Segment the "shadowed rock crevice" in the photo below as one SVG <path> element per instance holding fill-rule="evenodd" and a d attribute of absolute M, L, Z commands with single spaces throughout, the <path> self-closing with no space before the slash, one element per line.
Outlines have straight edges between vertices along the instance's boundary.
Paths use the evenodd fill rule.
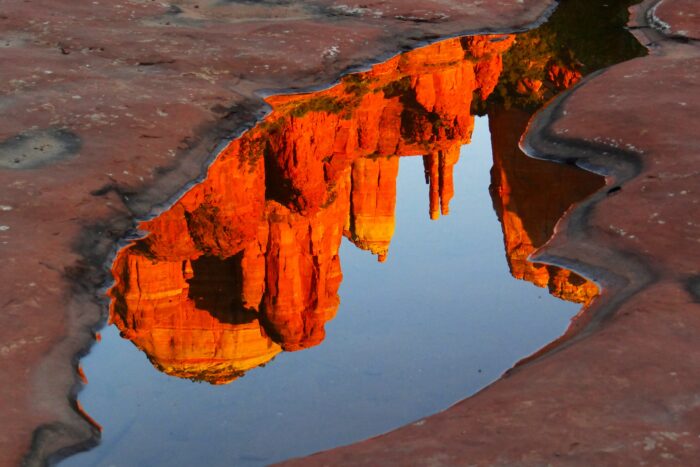
<path fill-rule="evenodd" d="M 243 302 L 243 272 L 242 267 L 243 255 L 240 253 L 229 258 L 225 259 L 209 256 L 203 256 L 194 261 L 183 261 L 184 276 L 189 284 L 188 299 L 193 301 L 196 308 L 208 312 L 221 323 L 232 324 L 247 324 L 257 319 L 257 303 L 253 309 L 245 306 Z"/>

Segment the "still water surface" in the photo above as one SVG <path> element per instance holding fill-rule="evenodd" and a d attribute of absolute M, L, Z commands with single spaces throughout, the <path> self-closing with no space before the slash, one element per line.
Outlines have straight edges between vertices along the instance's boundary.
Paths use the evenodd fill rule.
<path fill-rule="evenodd" d="M 576 83 L 584 73 L 640 53 L 618 27 L 624 16 L 610 15 L 609 2 L 622 12 L 629 2 L 565 1 L 549 23 L 530 33 L 452 39 L 401 55 L 368 71 L 344 78 L 340 85 L 319 93 L 268 98 L 274 112 L 261 124 L 230 144 L 210 169 L 207 178 L 162 215 L 141 225 L 150 235 L 122 250 L 114 262 L 110 325 L 81 365 L 89 381 L 79 398 L 84 411 L 103 427 L 100 446 L 64 460 L 65 466 L 200 465 L 261 465 L 368 438 L 439 411 L 486 386 L 519 360 L 561 335 L 574 315 L 597 295 L 596 285 L 568 271 L 527 261 L 528 256 L 547 241 L 564 210 L 602 186 L 602 179 L 575 169 L 526 158 L 517 145 L 532 112 L 557 92 Z"/>
<path fill-rule="evenodd" d="M 299 352 L 282 352 L 264 368 L 255 369 L 228 385 L 217 386 L 175 378 L 154 370 L 147 358 L 112 326 L 104 331 L 101 342 L 82 363 L 90 382 L 80 398 L 84 409 L 104 426 L 101 447 L 66 460 L 64 465 L 260 465 L 369 437 L 441 410 L 494 380 L 517 361 L 560 335 L 581 305 L 560 300 L 527 282 L 513 280 L 503 250 L 503 234 L 489 195 L 491 147 L 487 118 L 477 119 L 471 145 L 463 147 L 454 175 L 457 182 L 449 216 L 430 221 L 423 164 L 420 157 L 401 158 L 397 186 L 396 227 L 388 258 L 383 264 L 345 239 L 340 252 L 343 269 L 340 306 L 336 318 L 326 324 L 326 339 L 318 346 Z"/>

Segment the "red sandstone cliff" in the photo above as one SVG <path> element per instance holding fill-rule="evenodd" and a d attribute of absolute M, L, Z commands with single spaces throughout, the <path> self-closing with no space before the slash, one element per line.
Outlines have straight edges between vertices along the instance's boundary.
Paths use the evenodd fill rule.
<path fill-rule="evenodd" d="M 369 251 L 378 256 L 379 261 L 384 261 L 388 255 L 389 245 L 395 229 L 396 183 L 399 165 L 399 157 L 385 158 L 374 159 L 364 158 L 357 159 L 352 165 L 350 214 L 346 231 L 346 236 L 358 247 Z"/>
<path fill-rule="evenodd" d="M 234 380 L 244 372 L 267 362 L 281 351 L 281 347 L 270 339 L 257 319 L 242 319 L 242 323 L 236 323 L 236 314 L 244 318 L 242 311 L 222 310 L 231 306 L 236 301 L 232 293 L 236 286 L 230 275 L 220 270 L 207 276 L 205 266 L 198 284 L 190 284 L 186 278 L 192 274 L 188 261 L 154 261 L 141 255 L 127 253 L 119 256 L 114 266 L 116 284 L 112 290 L 111 320 L 121 330 L 122 336 L 130 340 L 145 353 L 156 368 L 170 375 L 205 381 L 215 384 L 224 384 Z M 227 269 L 234 266 L 223 262 L 219 269 Z M 203 282 L 209 290 L 196 290 Z M 219 303 L 210 303 L 215 296 Z"/>
<path fill-rule="evenodd" d="M 114 267 L 112 320 L 162 371 L 182 377 L 199 378 L 215 383 L 226 382 L 284 350 L 293 351 L 318 344 L 324 339 L 324 323 L 333 317 L 339 305 L 338 290 L 342 277 L 338 252 L 343 233 L 357 245 L 385 259 L 394 230 L 398 156 L 428 154 L 426 161 L 434 161 L 429 175 L 431 216 L 447 212 L 452 192 L 452 168 L 459 156 L 459 147 L 468 142 L 474 125 L 470 109 L 473 92 L 484 98 L 492 91 L 501 70 L 500 54 L 512 44 L 511 35 L 447 41 L 400 56 L 364 73 L 347 77 L 339 86 L 314 94 L 269 98 L 274 110 L 265 122 L 230 144 L 209 170 L 207 179 L 189 191 L 173 208 L 140 226 L 150 235 L 120 253 Z"/>
<path fill-rule="evenodd" d="M 502 68 L 501 54 L 513 44 L 513 36 L 482 36 L 465 39 L 453 39 L 407 53 L 374 67 L 371 71 L 346 77 L 341 84 L 326 91 L 311 94 L 272 97 L 267 100 L 275 110 L 265 123 L 271 130 L 266 143 L 270 156 L 267 161 L 267 176 L 275 187 L 272 191 L 275 199 L 288 206 L 303 212 L 316 210 L 328 201 L 328 187 L 332 187 L 338 176 L 352 161 L 365 156 L 382 157 L 419 155 L 451 150 L 455 147 L 469 142 L 473 128 L 473 117 L 470 112 L 473 93 L 486 98 L 496 85 Z"/>
<path fill-rule="evenodd" d="M 432 220 L 447 214 L 454 191 L 452 172 L 462 145 L 469 142 L 474 122 L 470 110 L 473 98 L 486 99 L 496 85 L 502 66 L 501 54 L 514 42 L 511 36 L 486 36 L 447 41 L 399 56 L 365 73 L 346 77 L 341 84 L 324 92 L 269 98 L 274 112 L 262 123 L 229 145 L 209 170 L 207 179 L 187 192 L 170 210 L 140 226 L 150 234 L 121 252 L 114 264 L 112 319 L 125 336 L 146 353 L 156 367 L 169 374 L 219 384 L 229 382 L 246 371 L 265 362 L 282 350 L 293 351 L 319 344 L 325 336 L 324 325 L 337 312 L 342 275 L 338 253 L 343 235 L 385 261 L 393 234 L 399 156 L 423 155 L 429 191 L 429 212 Z M 512 124 L 501 122 L 493 129 L 498 191 L 504 206 L 501 211 L 509 260 L 514 275 L 549 287 L 560 297 L 579 299 L 591 290 L 574 284 L 568 272 L 526 262 L 526 256 L 548 238 L 554 223 L 575 196 L 565 191 L 553 201 L 528 199 L 527 189 L 510 180 L 513 174 L 529 176 L 529 183 L 553 183 L 545 177 L 519 169 L 525 166 L 512 152 L 526 119 Z"/>
<path fill-rule="evenodd" d="M 449 215 L 449 204 L 454 194 L 453 168 L 459 160 L 460 151 L 461 145 L 455 145 L 450 148 L 423 156 L 423 160 L 426 180 L 429 186 L 429 214 L 431 219 L 435 220 L 439 218 L 440 214 L 445 215 Z"/>

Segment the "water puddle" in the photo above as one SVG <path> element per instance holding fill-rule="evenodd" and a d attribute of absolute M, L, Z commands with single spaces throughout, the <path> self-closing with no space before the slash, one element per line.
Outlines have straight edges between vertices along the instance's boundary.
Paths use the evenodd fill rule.
<path fill-rule="evenodd" d="M 483 388 L 519 360 L 561 335 L 574 315 L 597 295 L 596 285 L 567 270 L 527 261 L 528 256 L 551 236 L 554 226 L 566 209 L 602 186 L 602 178 L 570 167 L 531 159 L 518 150 L 518 141 L 534 109 L 589 71 L 640 53 L 634 41 L 620 30 L 618 17 L 609 25 L 595 19 L 610 7 L 595 2 L 565 1 L 549 24 L 526 34 L 477 36 L 452 39 L 400 55 L 365 72 L 345 77 L 339 85 L 318 93 L 268 98 L 274 112 L 263 122 L 229 145 L 210 169 L 206 180 L 186 193 L 170 210 L 140 226 L 149 234 L 120 252 L 114 263 L 109 326 L 82 365 L 89 382 L 79 398 L 83 409 L 103 427 L 100 446 L 65 460 L 63 465 L 260 465 L 360 440 L 434 413 Z"/>

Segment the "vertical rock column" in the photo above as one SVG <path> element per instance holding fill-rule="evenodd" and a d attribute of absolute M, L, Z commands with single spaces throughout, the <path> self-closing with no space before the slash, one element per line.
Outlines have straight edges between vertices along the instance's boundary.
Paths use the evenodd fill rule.
<path fill-rule="evenodd" d="M 352 179 L 350 221 L 349 230 L 346 235 L 359 248 L 370 251 L 377 256 L 380 262 L 385 261 L 388 254 L 389 247 L 395 228 L 396 184 L 399 166 L 399 157 L 380 157 L 375 159 L 364 158 L 358 159 L 353 163 L 351 181 Z"/>
<path fill-rule="evenodd" d="M 454 188 L 453 169 L 459 159 L 461 144 L 456 144 L 446 150 L 440 150 L 423 156 L 423 160 L 426 182 L 429 186 L 429 214 L 431 220 L 437 220 L 441 215 L 449 215 L 449 204 L 454 194 Z"/>

